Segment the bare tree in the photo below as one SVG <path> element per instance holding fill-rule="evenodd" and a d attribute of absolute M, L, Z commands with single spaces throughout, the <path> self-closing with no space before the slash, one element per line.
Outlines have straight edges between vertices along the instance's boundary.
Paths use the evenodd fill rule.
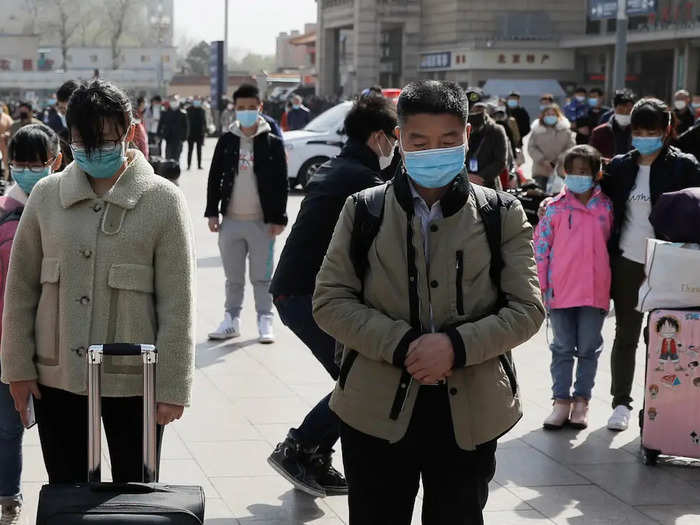
<path fill-rule="evenodd" d="M 112 65 L 113 69 L 118 69 L 120 64 L 121 52 L 120 41 L 124 35 L 129 32 L 127 25 L 130 19 L 128 16 L 137 6 L 137 0 L 103 0 L 102 5 L 107 15 L 105 22 L 105 29 L 108 36 L 112 54 Z"/>
<path fill-rule="evenodd" d="M 81 19 L 81 2 L 77 0 L 37 0 L 38 5 L 47 8 L 46 28 L 50 31 L 55 33 L 58 38 L 60 44 L 62 55 L 62 69 L 67 69 L 67 55 L 69 46 L 74 35 L 79 26 L 79 22 Z"/>

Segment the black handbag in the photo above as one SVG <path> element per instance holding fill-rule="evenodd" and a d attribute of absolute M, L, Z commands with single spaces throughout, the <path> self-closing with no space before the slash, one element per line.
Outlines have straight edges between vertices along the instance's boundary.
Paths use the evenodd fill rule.
<path fill-rule="evenodd" d="M 199 525 L 204 524 L 205 495 L 203 489 L 197 486 L 174 486 L 156 483 L 156 410 L 155 389 L 157 352 L 153 345 L 114 344 L 91 346 L 87 352 L 88 366 L 88 403 L 89 407 L 88 470 L 86 483 L 46 485 L 41 488 L 36 525 L 65 525 L 98 523 L 102 525 L 122 524 Z M 104 355 L 135 356 L 141 355 L 144 363 L 144 404 L 143 483 L 101 483 L 101 476 L 101 363 Z"/>

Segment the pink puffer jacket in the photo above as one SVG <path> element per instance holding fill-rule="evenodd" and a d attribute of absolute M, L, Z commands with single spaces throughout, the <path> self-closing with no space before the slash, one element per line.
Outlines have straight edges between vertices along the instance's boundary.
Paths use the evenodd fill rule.
<path fill-rule="evenodd" d="M 535 231 L 535 252 L 541 288 L 548 308 L 558 309 L 587 306 L 608 310 L 610 301 L 611 272 L 607 244 L 610 237 L 613 220 L 612 203 L 597 185 L 592 196 L 585 207 L 567 188 L 548 205 L 545 217 L 539 223 Z"/>
<path fill-rule="evenodd" d="M 7 214 L 24 207 L 24 204 L 8 196 L 0 197 L 0 337 L 2 333 L 2 326 L 1 322 L 4 305 L 4 295 L 12 245 L 13 240 L 15 236 L 19 222 L 16 216 L 11 216 Z"/>

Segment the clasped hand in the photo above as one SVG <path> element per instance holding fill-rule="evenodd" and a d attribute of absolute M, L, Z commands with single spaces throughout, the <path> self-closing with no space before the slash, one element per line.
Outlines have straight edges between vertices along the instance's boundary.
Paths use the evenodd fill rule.
<path fill-rule="evenodd" d="M 447 335 L 440 333 L 432 333 L 421 336 L 410 344 L 405 364 L 407 370 L 413 378 L 422 384 L 429 385 L 434 384 L 451 376 L 454 363 L 454 350 L 451 341 Z"/>

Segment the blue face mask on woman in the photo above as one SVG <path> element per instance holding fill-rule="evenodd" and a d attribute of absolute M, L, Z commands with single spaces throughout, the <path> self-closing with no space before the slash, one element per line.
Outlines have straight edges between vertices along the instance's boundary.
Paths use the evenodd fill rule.
<path fill-rule="evenodd" d="M 632 137 L 632 145 L 640 154 L 645 155 L 651 155 L 657 152 L 662 148 L 664 143 L 663 136 L 657 136 L 653 137 Z"/>
<path fill-rule="evenodd" d="M 594 182 L 592 177 L 587 175 L 573 175 L 567 174 L 565 179 L 565 183 L 568 188 L 572 192 L 576 194 L 583 194 L 590 190 L 594 186 Z"/>
<path fill-rule="evenodd" d="M 558 121 L 558 117 L 553 115 L 547 115 L 543 118 L 544 122 L 547 126 L 554 126 Z"/>
<path fill-rule="evenodd" d="M 415 183 L 424 188 L 440 188 L 446 186 L 453 181 L 465 166 L 466 148 L 465 144 L 449 148 L 443 148 L 410 152 L 405 150 L 402 143 L 401 148 L 404 154 L 404 165 L 409 176 Z"/>
<path fill-rule="evenodd" d="M 28 195 L 30 194 L 33 188 L 39 180 L 51 174 L 51 165 L 45 167 L 39 171 L 33 171 L 29 168 L 17 168 L 11 167 L 11 173 L 12 177 L 20 188 Z"/>
<path fill-rule="evenodd" d="M 71 149 L 76 162 L 81 169 L 92 177 L 100 179 L 107 179 L 113 176 L 120 168 L 126 160 L 124 138 L 119 143 L 109 147 L 104 147 L 95 151 L 89 156 L 84 147 L 71 145 Z"/>

